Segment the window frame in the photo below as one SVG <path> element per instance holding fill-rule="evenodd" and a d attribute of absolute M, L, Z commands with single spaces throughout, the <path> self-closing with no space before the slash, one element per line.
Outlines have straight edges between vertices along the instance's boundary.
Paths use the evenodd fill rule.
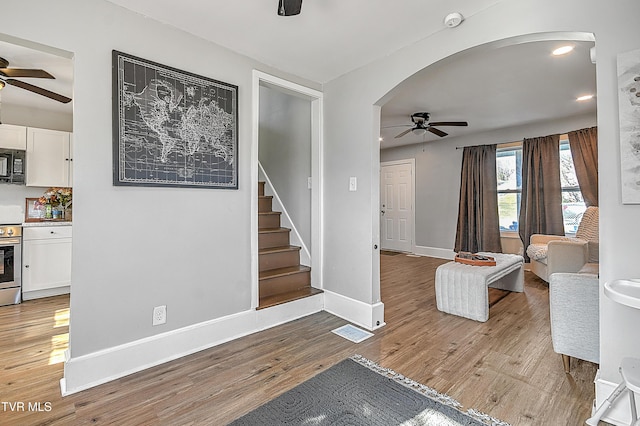
<path fill-rule="evenodd" d="M 499 144 L 497 145 L 496 158 L 501 152 L 510 151 L 522 151 L 522 141 L 518 142 L 514 142 Z M 497 189 L 497 194 L 498 198 L 501 194 L 517 194 L 517 200 L 516 211 L 519 219 L 520 206 L 519 202 L 521 198 L 522 192 L 522 187 L 514 189 Z M 501 237 L 508 238 L 519 238 L 519 229 L 513 230 L 506 230 L 500 229 Z M 516 164 L 516 174 L 517 172 L 517 162 Z"/>
<path fill-rule="evenodd" d="M 518 151 L 522 152 L 522 141 L 517 141 L 497 145 L 496 159 L 500 153 L 507 151 Z M 497 189 L 497 194 L 498 198 L 502 194 L 518 194 L 517 209 L 518 218 L 519 218 L 520 208 L 520 203 L 522 192 L 522 187 L 514 189 Z M 519 228 L 515 230 L 508 230 L 500 229 L 500 234 L 502 238 L 519 238 Z M 582 199 L 582 196 L 579 184 L 572 186 L 563 186 L 561 181 L 561 192 L 579 192 Z M 559 149 L 561 151 L 563 145 L 569 145 L 568 138 L 568 134 L 560 134 Z M 565 227 L 565 235 L 570 236 L 575 235 L 575 232 L 567 232 Z M 564 218 L 564 206 L 563 209 L 563 226 L 565 225 Z"/>

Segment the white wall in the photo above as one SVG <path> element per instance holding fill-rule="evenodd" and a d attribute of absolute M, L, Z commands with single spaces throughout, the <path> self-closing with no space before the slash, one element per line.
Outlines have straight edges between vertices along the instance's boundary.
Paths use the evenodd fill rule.
<path fill-rule="evenodd" d="M 262 86 L 260 92 L 259 159 L 282 201 L 294 224 L 307 247 L 311 247 L 311 192 L 308 188 L 307 178 L 311 176 L 311 104 L 309 100 L 284 93 L 275 89 Z"/>
<path fill-rule="evenodd" d="M 0 31 L 11 36 L 44 44 L 73 53 L 74 63 L 74 223 L 70 339 L 70 358 L 65 367 L 65 378 L 71 390 L 88 385 L 87 381 L 103 380 L 107 374 L 120 375 L 134 362 L 123 356 L 122 365 L 108 362 L 91 368 L 94 356 L 110 356 L 122 349 L 132 348 L 132 341 L 140 345 L 176 334 L 177 330 L 191 330 L 196 326 L 250 310 L 252 289 L 252 201 L 257 192 L 257 156 L 251 141 L 251 82 L 254 67 L 317 89 L 317 84 L 294 78 L 196 37 L 143 17 L 101 0 L 27 0 L 3 4 L 0 16 Z M 239 86 L 238 96 L 239 148 L 239 190 L 176 188 L 116 187 L 112 185 L 112 49 Z M 157 346 L 158 352 L 150 351 L 138 363 L 152 365 L 184 352 L 192 343 L 183 338 L 175 347 Z M 153 307 L 167 304 L 167 324 L 152 328 Z M 255 325 L 247 321 L 244 330 L 255 329 Z M 209 335 L 209 341 L 229 338 Z M 70 367 L 83 364 L 86 368 L 76 370 Z M 113 371 L 99 371 L 105 366 Z"/>
<path fill-rule="evenodd" d="M 563 133 L 597 125 L 595 114 L 567 119 L 502 129 L 498 131 L 486 132 L 463 137 L 449 138 L 436 141 L 381 150 L 380 161 L 390 161 L 411 158 L 416 159 L 416 198 L 415 207 L 416 225 L 415 229 L 416 245 L 431 248 L 453 250 L 456 231 L 460 184 L 460 175 L 462 159 L 462 149 L 455 149 L 459 147 L 488 144 L 495 144 L 519 141 L 526 137 L 543 136 L 556 133 Z"/>
<path fill-rule="evenodd" d="M 21 105 L 13 105 L 4 103 L 2 106 L 1 115 L 2 113 L 2 123 L 7 124 L 22 125 L 22 126 L 39 128 L 63 131 L 71 132 L 73 129 L 73 115 L 49 110 L 45 110 Z"/>
<path fill-rule="evenodd" d="M 374 265 L 378 254 L 374 247 L 378 242 L 379 216 L 372 214 L 378 207 L 379 129 L 379 116 L 374 105 L 382 103 L 396 85 L 414 73 L 435 62 L 454 53 L 485 43 L 523 35 L 562 31 L 569 32 L 591 32 L 596 35 L 598 124 L 599 132 L 601 251 L 601 283 L 617 278 L 640 276 L 640 265 L 635 259 L 640 233 L 640 226 L 637 221 L 640 206 L 621 204 L 616 58 L 619 53 L 640 48 L 640 27 L 637 23 L 640 7 L 638 0 L 620 0 L 612 4 L 596 1 L 509 0 L 497 3 L 491 7 L 467 18 L 460 27 L 441 31 L 391 55 L 325 84 L 325 176 L 324 201 L 327 212 L 342 211 L 341 215 L 325 215 L 325 283 L 335 291 L 367 303 L 374 301 L 379 294 L 379 279 L 375 276 Z M 618 381 L 617 367 L 622 356 L 640 354 L 640 344 L 635 326 L 640 320 L 640 312 L 616 305 L 601 294 L 601 336 L 607 336 L 601 347 L 601 377 L 607 380 Z M 347 191 L 348 176 L 357 176 L 362 190 L 356 193 Z"/>

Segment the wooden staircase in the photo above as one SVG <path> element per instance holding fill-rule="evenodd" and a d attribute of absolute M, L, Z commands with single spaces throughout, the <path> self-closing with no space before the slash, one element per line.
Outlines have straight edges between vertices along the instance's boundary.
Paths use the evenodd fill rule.
<path fill-rule="evenodd" d="M 280 222 L 281 213 L 272 211 L 272 196 L 264 195 L 265 182 L 259 182 L 258 204 L 259 260 L 259 304 L 257 310 L 299 299 L 321 293 L 321 290 L 311 287 L 311 268 L 300 264 L 300 247 L 290 245 L 290 229 L 281 227 Z"/>

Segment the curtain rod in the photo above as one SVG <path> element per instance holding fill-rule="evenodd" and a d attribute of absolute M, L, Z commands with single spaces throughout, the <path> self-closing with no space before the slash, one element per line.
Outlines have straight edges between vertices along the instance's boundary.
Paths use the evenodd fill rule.
<path fill-rule="evenodd" d="M 497 143 L 496 145 L 500 146 L 501 145 L 505 145 L 518 144 L 522 143 L 522 139 L 518 141 L 506 142 Z M 570 131 L 566 131 L 568 132 L 555 133 L 553 134 L 558 134 L 562 137 L 563 136 L 567 136 L 567 138 Z M 455 148 L 456 150 L 465 148 L 465 146 L 456 146 Z M 490 145 L 488 144 L 484 144 L 482 145 L 471 145 L 468 147 L 475 146 L 479 146 Z"/>
<path fill-rule="evenodd" d="M 500 146 L 501 145 L 505 145 L 520 144 L 523 142 L 521 141 L 515 141 L 511 142 L 505 142 L 497 143 L 496 145 Z M 481 144 L 483 145 L 478 145 L 460 146 L 456 146 L 455 148 L 456 150 L 460 149 L 464 149 L 466 147 L 481 146 L 485 146 L 490 144 Z"/>

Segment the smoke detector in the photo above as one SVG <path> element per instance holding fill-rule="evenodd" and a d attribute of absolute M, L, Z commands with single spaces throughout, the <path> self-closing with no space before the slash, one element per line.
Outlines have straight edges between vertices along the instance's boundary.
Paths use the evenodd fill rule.
<path fill-rule="evenodd" d="M 444 19 L 444 23 L 447 27 L 451 28 L 456 27 L 464 20 L 464 18 L 461 13 L 456 12 L 455 12 L 448 14 Z"/>

